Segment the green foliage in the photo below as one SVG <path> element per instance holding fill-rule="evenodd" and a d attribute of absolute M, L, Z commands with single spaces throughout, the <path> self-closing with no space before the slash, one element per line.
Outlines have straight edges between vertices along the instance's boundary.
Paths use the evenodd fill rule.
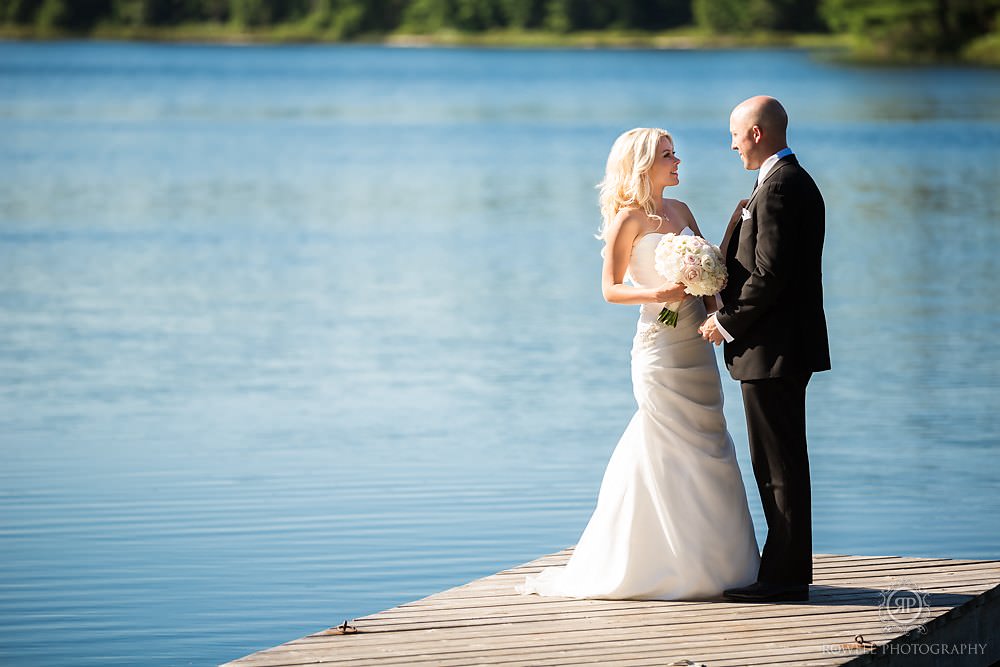
<path fill-rule="evenodd" d="M 330 33 L 338 39 L 348 39 L 361 33 L 363 29 L 365 16 L 365 11 L 364 7 L 356 3 L 340 3 L 335 12 L 330 27 Z"/>
<path fill-rule="evenodd" d="M 692 4 L 691 0 L 651 0 L 646 2 L 640 1 L 633 3 L 633 15 L 640 25 L 647 26 L 653 29 L 664 29 L 681 27 L 690 25 L 693 20 Z"/>
<path fill-rule="evenodd" d="M 745 31 L 749 28 L 748 15 L 744 0 L 694 0 L 692 8 L 696 24 L 701 27 L 713 32 L 725 33 Z"/>
<path fill-rule="evenodd" d="M 978 38 L 969 43 L 963 50 L 963 59 L 969 62 L 982 65 L 995 66 L 1000 66 L 1000 30 Z"/>
<path fill-rule="evenodd" d="M 696 25 L 715 33 L 732 33 L 764 30 L 775 31 L 796 31 L 817 30 L 823 28 L 817 13 L 817 0 L 693 0 L 692 7 Z"/>
<path fill-rule="evenodd" d="M 198 14 L 200 19 L 220 23 L 228 19 L 228 0 L 204 0 L 199 3 Z M 181 21 L 184 17 L 171 17 L 176 21 Z"/>
<path fill-rule="evenodd" d="M 365 4 L 341 0 L 313 0 L 311 6 L 305 4 L 292 8 L 284 20 L 297 20 L 310 32 L 320 33 L 331 39 L 343 40 L 355 37 L 369 29 L 379 31 L 378 27 L 370 28 L 367 24 L 370 12 L 366 8 Z"/>
<path fill-rule="evenodd" d="M 451 0 L 411 0 L 405 10 L 403 16 L 403 27 L 411 32 L 424 33 L 435 32 L 452 26 L 452 19 L 454 12 Z"/>
<path fill-rule="evenodd" d="M 112 10 L 110 0 L 45 0 L 38 6 L 36 11 L 29 12 L 37 28 L 46 33 L 55 30 L 69 30 L 87 28 L 91 26 L 103 17 L 108 16 Z"/>
<path fill-rule="evenodd" d="M 597 29 L 611 27 L 611 10 L 607 5 L 600 3 L 592 3 L 585 0 L 547 0 L 545 7 L 545 16 L 543 25 L 546 29 L 559 33 L 567 33 L 578 30 Z"/>
<path fill-rule="evenodd" d="M 545 26 L 548 29 L 558 33 L 564 33 L 568 32 L 581 23 L 576 15 L 580 13 L 578 9 L 579 3 L 574 0 L 549 0 L 546 7 Z"/>
<path fill-rule="evenodd" d="M 235 25 L 241 27 L 250 27 L 270 24 L 271 19 L 270 6 L 267 0 L 230 0 L 230 21 Z"/>
<path fill-rule="evenodd" d="M 501 14 L 499 6 L 492 0 L 455 0 L 455 14 L 453 19 L 454 27 L 466 31 L 481 31 L 501 24 L 500 18 Z"/>
<path fill-rule="evenodd" d="M 0 22 L 18 24 L 25 24 L 32 23 L 41 3 L 36 0 L 0 0 Z"/>
<path fill-rule="evenodd" d="M 325 30 L 331 23 L 334 13 L 333 0 L 315 0 L 311 9 L 305 18 L 304 23 L 309 27 L 318 30 Z"/>
<path fill-rule="evenodd" d="M 505 24 L 511 27 L 519 29 L 532 29 L 540 26 L 544 16 L 544 2 L 540 0 L 499 0 L 499 8 Z"/>
<path fill-rule="evenodd" d="M 65 27 L 69 21 L 69 12 L 63 0 L 45 0 L 35 16 L 35 23 L 38 29 L 46 33 L 58 28 Z"/>
<path fill-rule="evenodd" d="M 563 33 L 609 29 L 624 31 L 653 31 L 690 25 L 696 16 L 699 25 L 720 32 L 761 28 L 817 29 L 816 0 L 0 0 L 0 22 L 20 24 L 36 23 L 67 28 L 88 26 L 101 22 L 120 25 L 163 26 L 204 22 L 229 23 L 240 28 L 256 28 L 281 24 L 296 23 L 345 35 L 394 31 L 401 26 L 410 31 L 433 32 L 446 29 L 473 32 L 495 29 L 546 29 Z"/>
<path fill-rule="evenodd" d="M 117 24 L 128 26 L 134 26 L 146 24 L 145 2 L 142 0 L 116 0 L 113 6 L 111 18 Z"/>
<path fill-rule="evenodd" d="M 905 60 L 962 57 L 978 62 L 994 62 L 1000 28 L 1000 0 L 0 0 L 0 24 L 18 26 L 7 34 L 32 35 L 86 34 L 98 28 L 104 35 L 118 26 L 128 30 L 123 34 L 156 35 L 158 30 L 174 27 L 186 33 L 211 35 L 212 27 L 227 34 L 269 35 L 274 39 L 348 39 L 397 31 L 449 35 L 458 40 L 464 35 L 528 34 L 560 33 L 559 39 L 574 40 L 576 35 L 645 35 L 695 24 L 702 39 L 711 44 L 715 35 L 744 44 L 760 43 L 781 33 L 814 33 L 829 30 L 850 37 L 870 56 Z"/>
<path fill-rule="evenodd" d="M 886 56 L 905 57 L 919 55 L 932 56 L 958 53 L 963 45 L 987 33 L 995 26 L 1000 5 L 1000 0 L 822 0 L 821 13 L 833 30 L 852 34 L 866 40 L 870 47 Z"/>
<path fill-rule="evenodd" d="M 820 31 L 826 27 L 820 17 L 818 8 L 819 0 L 770 0 L 769 8 L 760 10 L 762 17 L 766 16 L 769 29 L 788 31 Z"/>

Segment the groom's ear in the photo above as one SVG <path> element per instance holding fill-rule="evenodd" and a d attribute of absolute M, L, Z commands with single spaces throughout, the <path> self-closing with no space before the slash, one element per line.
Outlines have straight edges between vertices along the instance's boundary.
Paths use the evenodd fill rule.
<path fill-rule="evenodd" d="M 752 133 L 753 139 L 755 143 L 759 143 L 763 137 L 763 133 L 759 125 L 753 125 L 752 128 Z"/>

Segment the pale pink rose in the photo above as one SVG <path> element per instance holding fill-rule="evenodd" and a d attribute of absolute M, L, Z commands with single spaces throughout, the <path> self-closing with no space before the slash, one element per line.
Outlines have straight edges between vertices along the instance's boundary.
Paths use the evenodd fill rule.
<path fill-rule="evenodd" d="M 701 272 L 699 267 L 695 266 L 686 267 L 682 273 L 682 277 L 684 281 L 694 281 L 698 280 L 701 276 Z"/>

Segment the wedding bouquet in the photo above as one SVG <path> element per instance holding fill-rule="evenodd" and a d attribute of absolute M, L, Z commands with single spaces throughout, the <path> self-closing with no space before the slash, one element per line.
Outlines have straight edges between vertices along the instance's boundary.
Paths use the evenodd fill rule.
<path fill-rule="evenodd" d="M 665 281 L 679 283 L 685 285 L 687 293 L 699 297 L 718 293 L 725 286 L 728 276 L 720 249 L 698 236 L 667 233 L 659 241 L 655 250 L 655 269 Z M 668 326 L 676 327 L 680 302 L 669 304 L 661 310 L 657 320 Z"/>

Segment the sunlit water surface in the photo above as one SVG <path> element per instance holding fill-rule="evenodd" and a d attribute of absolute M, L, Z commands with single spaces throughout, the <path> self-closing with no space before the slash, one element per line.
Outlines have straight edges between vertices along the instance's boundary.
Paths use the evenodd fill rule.
<path fill-rule="evenodd" d="M 636 309 L 606 304 L 600 297 L 595 191 L 611 141 L 631 125 L 662 126 L 676 135 L 682 184 L 669 194 L 688 201 L 706 234 L 718 242 L 729 214 L 753 184 L 728 145 L 728 110 L 744 97 L 764 91 L 781 97 L 792 115 L 790 143 L 823 189 L 829 211 L 825 272 L 834 371 L 815 376 L 808 396 L 816 552 L 995 558 L 1000 554 L 1000 466 L 997 451 L 1000 350 L 996 254 L 1000 241 L 1000 72 L 962 69 L 856 69 L 814 60 L 798 52 L 539 51 L 0 43 L 0 663 L 14 665 L 205 665 L 217 663 L 512 566 L 575 543 L 589 516 L 608 457 L 634 409 L 627 364 Z M 761 541 L 765 527 L 749 466 L 738 385 L 725 378 L 727 409 Z"/>

